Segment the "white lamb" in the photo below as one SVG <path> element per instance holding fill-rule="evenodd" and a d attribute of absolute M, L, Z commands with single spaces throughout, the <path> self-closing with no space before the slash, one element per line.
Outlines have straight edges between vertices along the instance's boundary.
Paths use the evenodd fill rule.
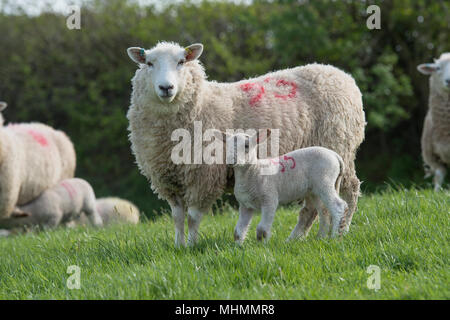
<path fill-rule="evenodd" d="M 33 227 L 37 226 L 45 228 L 52 228 L 69 222 L 77 218 L 84 212 L 87 216 L 92 224 L 97 227 L 102 226 L 102 220 L 96 208 L 96 201 L 94 192 L 91 186 L 87 181 L 77 178 L 62 180 L 59 184 L 43 192 L 39 197 L 25 205 L 16 207 L 9 218 L 0 219 L 0 228 L 12 229 L 22 227 Z"/>
<path fill-rule="evenodd" d="M 9 217 L 15 206 L 24 204 L 36 198 L 45 190 L 54 186 L 60 181 L 74 176 L 76 161 L 75 151 L 72 143 L 68 137 L 62 132 L 40 123 L 31 123 L 11 124 L 3 127 L 3 118 L 0 114 L 0 219 Z M 6 106 L 4 102 L 0 107 L 1 112 Z"/>
<path fill-rule="evenodd" d="M 233 166 L 235 179 L 234 194 L 239 203 L 239 220 L 236 226 L 234 236 L 235 240 L 241 244 L 244 240 L 251 220 L 255 210 L 261 210 L 262 216 L 257 228 L 257 240 L 269 239 L 271 228 L 278 205 L 290 203 L 307 199 L 314 204 L 320 215 L 320 224 L 319 237 L 325 237 L 329 235 L 331 221 L 331 236 L 335 237 L 338 233 L 347 205 L 339 196 L 339 187 L 341 182 L 344 166 L 342 158 L 335 152 L 322 147 L 310 147 L 293 151 L 277 158 L 265 159 L 257 159 L 257 145 L 264 142 L 269 135 L 263 137 L 256 135 L 251 136 L 245 133 L 238 133 L 231 135 L 217 132 L 218 139 L 222 138 L 227 147 L 227 163 Z M 301 236 L 301 218 L 292 232 L 289 238 L 291 240 Z M 321 206 L 322 202 L 328 210 L 330 215 Z"/>
<path fill-rule="evenodd" d="M 433 176 L 434 190 L 439 190 L 443 184 L 447 171 L 446 167 L 450 166 L 450 53 L 444 53 L 433 63 L 427 63 L 419 65 L 418 69 L 422 74 L 430 75 L 430 85 L 429 108 L 424 123 L 421 141 L 422 153 L 423 160 L 427 168 L 427 175 Z"/>
<path fill-rule="evenodd" d="M 176 164 L 171 161 L 171 154 L 178 141 L 171 141 L 173 131 L 180 128 L 188 129 L 193 137 L 194 121 L 201 122 L 203 132 L 208 129 L 224 130 L 229 129 L 256 129 L 271 128 L 280 130 L 280 153 L 284 154 L 293 150 L 310 146 L 323 146 L 338 152 L 344 160 L 345 168 L 341 189 L 349 208 L 346 217 L 346 231 L 356 208 L 360 183 L 355 172 L 354 162 L 356 151 L 364 138 L 365 118 L 360 91 L 351 76 L 330 65 L 313 64 L 274 72 L 255 78 L 232 83 L 219 83 L 207 80 L 204 69 L 197 59 L 204 49 L 200 43 L 183 48 L 176 44 L 163 42 L 150 50 L 134 47 L 128 49 L 128 56 L 140 65 L 132 81 L 133 89 L 128 113 L 130 137 L 132 149 L 141 172 L 149 179 L 153 190 L 170 204 L 175 224 L 175 244 L 185 246 L 184 233 L 185 213 L 187 208 L 189 233 L 188 241 L 190 245 L 197 241 L 198 229 L 202 216 L 223 193 L 227 185 L 233 185 L 232 170 L 228 170 L 226 164 Z M 314 204 L 307 200 L 301 214 L 301 235 L 306 236 L 317 215 Z M 199 141 L 205 148 L 209 141 Z"/>

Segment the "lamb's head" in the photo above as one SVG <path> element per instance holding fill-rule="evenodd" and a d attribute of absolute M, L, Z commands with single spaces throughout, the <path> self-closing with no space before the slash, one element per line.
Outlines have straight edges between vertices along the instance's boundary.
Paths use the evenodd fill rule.
<path fill-rule="evenodd" d="M 235 166 L 241 166 L 251 164 L 256 164 L 257 160 L 257 153 L 258 149 L 257 146 L 265 141 L 270 135 L 271 131 L 268 129 L 266 134 L 259 134 L 261 133 L 254 130 L 249 130 L 246 132 L 237 132 L 233 134 L 226 133 L 216 130 L 214 133 L 216 138 L 223 141 L 226 147 L 226 163 Z M 248 131 L 254 131 L 254 133 L 249 134 Z"/>
<path fill-rule="evenodd" d="M 420 72 L 427 75 L 431 75 L 430 82 L 431 80 L 432 87 L 437 89 L 441 91 L 450 92 L 450 53 L 443 53 L 438 60 L 435 59 L 434 63 L 427 63 L 421 64 L 417 67 Z"/>
<path fill-rule="evenodd" d="M 186 65 L 194 61 L 201 55 L 203 48 L 203 44 L 193 44 L 185 48 L 183 48 L 176 43 L 161 42 L 151 49 L 147 50 L 139 47 L 131 47 L 127 49 L 128 56 L 135 62 L 142 65 L 148 81 L 148 85 L 152 87 L 152 90 L 155 96 L 165 103 L 169 103 L 173 101 L 177 95 L 182 91 L 186 83 Z"/>

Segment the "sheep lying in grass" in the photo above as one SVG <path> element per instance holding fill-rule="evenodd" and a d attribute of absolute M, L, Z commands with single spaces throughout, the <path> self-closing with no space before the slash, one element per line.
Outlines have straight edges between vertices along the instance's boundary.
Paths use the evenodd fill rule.
<path fill-rule="evenodd" d="M 235 240 L 241 244 L 244 240 L 254 211 L 260 209 L 262 214 L 261 220 L 257 228 L 257 240 L 268 239 L 278 204 L 286 204 L 307 199 L 314 204 L 320 215 L 320 224 L 319 237 L 325 237 L 329 235 L 331 221 L 331 237 L 337 237 L 347 205 L 339 196 L 339 188 L 344 170 L 344 164 L 342 158 L 335 152 L 322 147 L 310 147 L 293 151 L 278 158 L 268 159 L 257 159 L 257 143 L 263 143 L 268 135 L 262 137 L 240 133 L 229 135 L 215 131 L 218 138 L 222 138 L 231 152 L 227 152 L 227 163 L 233 165 L 235 181 L 234 194 L 239 203 L 239 218 L 235 231 Z M 294 239 L 301 236 L 301 218 L 298 223 L 288 239 Z M 320 207 L 322 202 L 328 210 L 330 215 Z"/>
<path fill-rule="evenodd" d="M 436 191 L 440 189 L 444 181 L 448 166 L 450 165 L 450 53 L 444 53 L 433 63 L 426 63 L 418 66 L 418 70 L 422 73 L 430 76 L 430 85 L 429 108 L 424 123 L 421 142 L 423 160 L 427 168 L 426 169 L 427 176 L 433 176 L 434 188 Z"/>
<path fill-rule="evenodd" d="M 43 124 L 37 123 L 11 124 L 3 127 L 3 118 L 0 114 L 0 219 L 9 217 L 15 206 L 24 204 L 36 198 L 45 190 L 54 186 L 60 181 L 74 176 L 76 162 L 75 151 L 72 143 L 68 137 L 63 133 Z M 6 103 L 0 103 L 0 112 L 6 107 Z"/>
<path fill-rule="evenodd" d="M 95 199 L 95 195 L 93 190 L 89 183 L 82 179 L 75 178 L 63 180 L 57 185 L 43 192 L 39 197 L 25 205 L 16 207 L 9 218 L 0 219 L 0 228 L 4 228 L 9 229 L 21 227 L 32 227 L 37 226 L 45 228 L 50 228 L 55 227 L 61 224 L 65 224 L 77 218 L 83 212 L 86 214 L 92 224 L 97 227 L 102 225 L 102 220 L 96 209 Z"/>
<path fill-rule="evenodd" d="M 128 48 L 128 56 L 140 66 L 132 80 L 133 89 L 128 113 L 130 137 L 133 152 L 140 170 L 151 182 L 152 189 L 170 204 L 175 224 L 175 244 L 185 246 L 184 233 L 185 213 L 187 208 L 189 233 L 188 240 L 190 244 L 196 243 L 201 217 L 223 193 L 226 187 L 232 180 L 225 164 L 175 164 L 171 159 L 172 151 L 177 142 L 171 139 L 173 131 L 180 128 L 188 129 L 193 137 L 194 121 L 201 122 L 203 132 L 208 129 L 217 129 L 223 131 L 227 129 L 254 129 L 271 128 L 280 130 L 280 150 L 282 154 L 300 148 L 317 145 L 332 149 L 342 156 L 345 166 L 341 190 L 350 207 L 346 215 L 346 231 L 356 208 L 360 183 L 355 172 L 354 162 L 356 151 L 364 138 L 365 118 L 360 90 L 351 76 L 332 66 L 316 64 L 273 72 L 257 78 L 231 83 L 219 83 L 207 80 L 204 69 L 197 59 L 204 49 L 200 43 L 183 48 L 176 44 L 163 42 L 149 50 L 136 47 Z M 314 204 L 307 200 L 301 214 L 301 235 L 306 236 L 317 215 Z M 209 141 L 199 141 L 205 148 Z M 194 159 L 198 156 L 193 151 Z"/>
<path fill-rule="evenodd" d="M 138 208 L 132 203 L 130 201 L 119 198 L 113 197 L 109 197 L 105 198 L 100 198 L 96 200 L 96 205 L 97 211 L 102 219 L 103 224 L 104 226 L 117 223 L 122 223 L 137 224 L 139 220 L 140 213 Z M 73 221 L 67 226 L 72 227 L 76 225 L 85 225 L 89 222 L 84 212 L 79 218 Z"/>

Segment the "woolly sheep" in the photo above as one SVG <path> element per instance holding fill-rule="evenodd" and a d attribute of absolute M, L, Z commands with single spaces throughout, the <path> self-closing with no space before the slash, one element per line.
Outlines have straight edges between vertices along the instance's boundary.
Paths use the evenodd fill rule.
<path fill-rule="evenodd" d="M 313 64 L 274 72 L 255 78 L 232 83 L 219 83 L 207 80 L 204 69 L 197 59 L 203 51 L 202 44 L 194 44 L 185 48 L 173 43 L 161 42 L 149 51 L 136 47 L 127 48 L 128 56 L 140 66 L 132 80 L 131 106 L 128 113 L 131 147 L 141 172 L 150 180 L 152 189 L 170 204 L 175 224 L 175 244 L 185 246 L 184 233 L 185 212 L 187 207 L 189 233 L 188 244 L 196 243 L 201 217 L 223 193 L 228 184 L 232 184 L 232 170 L 227 170 L 226 164 L 176 164 L 171 161 L 171 152 L 176 143 L 170 139 L 174 130 L 181 128 L 189 130 L 192 137 L 194 121 L 201 121 L 203 132 L 207 129 L 260 129 L 265 128 L 280 129 L 279 152 L 283 154 L 296 149 L 316 145 L 332 149 L 343 157 L 345 168 L 341 191 L 349 206 L 346 216 L 346 231 L 356 207 L 360 183 L 355 172 L 354 162 L 356 151 L 364 138 L 365 118 L 360 90 L 351 76 L 330 65 Z M 301 235 L 306 236 L 317 215 L 314 205 L 307 200 L 301 214 Z"/>
<path fill-rule="evenodd" d="M 72 143 L 68 137 L 62 132 L 40 123 L 31 123 L 11 124 L 3 127 L 3 118 L 0 116 L 0 166 L 0 218 L 5 218 L 9 216 L 16 205 L 22 205 L 34 199 L 47 189 L 52 187 L 62 180 L 74 176 L 76 162 L 75 151 Z"/>
<path fill-rule="evenodd" d="M 441 188 L 444 181 L 448 166 L 450 165 L 450 53 L 444 53 L 433 63 L 427 63 L 418 65 L 418 70 L 422 73 L 430 76 L 430 84 L 429 107 L 424 123 L 421 141 L 423 161 L 427 167 L 428 175 L 433 176 L 434 189 L 437 191 Z"/>
<path fill-rule="evenodd" d="M 61 224 L 65 224 L 77 218 L 83 211 L 87 216 L 91 224 L 97 227 L 102 226 L 102 220 L 96 208 L 95 197 L 94 191 L 88 182 L 82 179 L 76 178 L 66 179 L 55 186 L 45 191 L 37 198 L 25 205 L 16 207 L 9 218 L 4 219 L 0 219 L 0 227 L 8 229 L 22 227 L 32 227 L 37 226 L 47 228 L 52 228 Z"/>
<path fill-rule="evenodd" d="M 124 223 L 137 224 L 139 221 L 139 210 L 136 205 L 127 200 L 115 197 L 109 197 L 105 198 L 100 198 L 96 200 L 96 205 L 97 211 L 102 219 L 103 223 L 103 226 L 116 223 Z M 86 225 L 88 222 L 86 215 L 83 213 L 80 217 L 72 222 L 69 226 L 72 227 L 76 225 Z"/>
<path fill-rule="evenodd" d="M 245 238 L 254 210 L 261 210 L 261 220 L 257 228 L 257 240 L 269 239 L 271 228 L 277 207 L 281 204 L 286 204 L 308 198 L 311 203 L 315 203 L 320 215 L 320 224 L 319 237 L 325 237 L 329 234 L 331 217 L 331 236 L 335 237 L 338 233 L 347 205 L 338 195 L 344 167 L 343 159 L 336 153 L 323 147 L 309 147 L 292 151 L 277 158 L 257 159 L 257 145 L 265 140 L 267 136 L 251 135 L 244 133 L 239 133 L 231 135 L 216 132 L 216 136 L 224 141 L 227 146 L 232 146 L 232 151 L 227 154 L 227 164 L 231 164 L 234 170 L 235 183 L 234 190 L 235 196 L 239 203 L 239 220 L 236 226 L 234 237 L 237 242 L 242 243 Z M 301 232 L 300 220 L 288 239 L 296 239 Z M 321 209 L 320 200 L 324 204 L 330 214 Z M 239 151 L 240 147 L 243 152 Z"/>

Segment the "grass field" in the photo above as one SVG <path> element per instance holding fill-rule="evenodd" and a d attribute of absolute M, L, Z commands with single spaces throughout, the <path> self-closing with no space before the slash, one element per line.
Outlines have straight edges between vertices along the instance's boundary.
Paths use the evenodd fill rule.
<path fill-rule="evenodd" d="M 255 229 L 260 217 L 256 215 L 246 242 L 241 248 L 232 242 L 233 229 L 237 219 L 237 213 L 231 210 L 214 216 L 209 215 L 204 218 L 201 228 L 203 235 L 197 248 L 174 249 L 173 223 L 168 215 L 134 226 L 115 226 L 101 230 L 85 229 L 63 229 L 0 239 L 0 299 L 390 299 L 450 299 L 449 236 L 450 198 L 448 192 L 434 193 L 428 190 L 397 190 L 361 197 L 350 233 L 340 240 L 316 240 L 317 222 L 307 240 L 288 243 L 284 242 L 297 220 L 297 208 L 287 208 L 279 210 L 275 219 L 272 238 L 267 245 L 255 241 Z M 81 269 L 81 289 L 69 290 L 66 285 L 69 265 L 78 265 Z M 381 288 L 377 291 L 367 288 L 367 280 L 370 275 L 366 272 L 369 265 L 378 265 L 381 270 Z"/>

